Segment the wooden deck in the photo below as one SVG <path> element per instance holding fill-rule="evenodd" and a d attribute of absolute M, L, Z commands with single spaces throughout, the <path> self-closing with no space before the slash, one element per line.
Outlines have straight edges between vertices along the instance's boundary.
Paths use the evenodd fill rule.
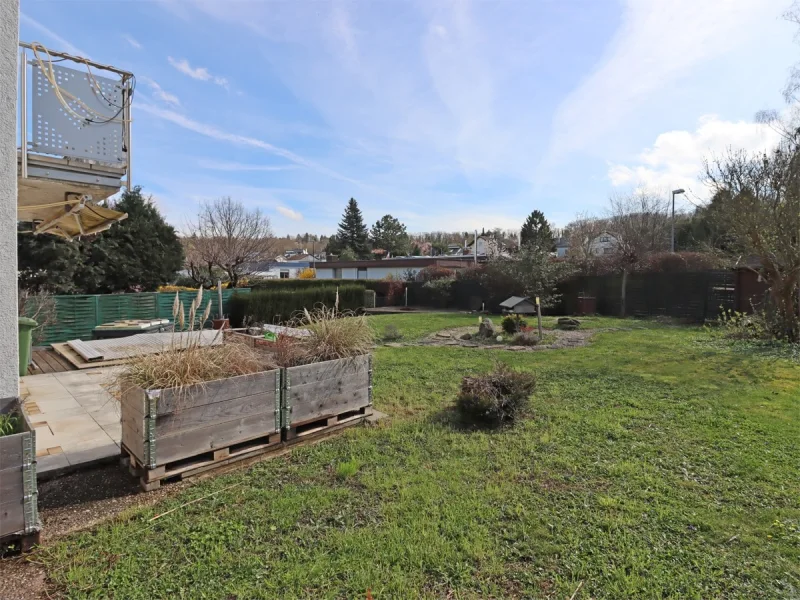
<path fill-rule="evenodd" d="M 33 375 L 53 373 L 57 373 L 74 370 L 76 369 L 65 359 L 51 349 L 40 347 L 34 347 L 32 351 L 32 359 L 33 363 L 28 367 L 28 375 Z"/>

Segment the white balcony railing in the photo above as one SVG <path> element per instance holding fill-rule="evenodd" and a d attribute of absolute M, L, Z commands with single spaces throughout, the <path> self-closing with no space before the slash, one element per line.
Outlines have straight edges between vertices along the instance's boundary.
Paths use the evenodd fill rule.
<path fill-rule="evenodd" d="M 135 76 L 130 72 L 65 53 L 51 50 L 40 44 L 20 42 L 20 100 L 19 105 L 20 153 L 20 174 L 23 179 L 29 176 L 29 157 L 36 153 L 67 160 L 74 166 L 98 164 L 125 170 L 126 186 L 130 188 L 131 174 L 131 103 L 135 86 Z M 37 173 L 37 177 L 47 177 L 43 171 Z"/>

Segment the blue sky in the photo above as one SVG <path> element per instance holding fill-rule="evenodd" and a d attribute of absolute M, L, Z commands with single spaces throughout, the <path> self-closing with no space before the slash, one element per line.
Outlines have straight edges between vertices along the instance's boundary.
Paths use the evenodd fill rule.
<path fill-rule="evenodd" d="M 481 0 L 242 1 L 230 0 L 68 1 L 22 0 L 20 37 L 134 71 L 138 80 L 133 116 L 133 179 L 152 195 L 169 221 L 180 227 L 195 214 L 201 199 L 229 195 L 269 214 L 276 234 L 333 233 L 347 199 L 356 197 L 369 224 L 388 212 L 403 220 L 411 231 L 518 228 L 526 215 L 537 207 L 560 226 L 580 212 L 602 213 L 610 194 L 643 185 L 660 189 L 684 186 L 695 203 L 706 197 L 698 178 L 703 157 L 731 145 L 756 150 L 774 142 L 774 133 L 751 122 L 757 110 L 783 107 L 780 91 L 800 51 L 793 26 L 780 18 L 789 0 Z"/>

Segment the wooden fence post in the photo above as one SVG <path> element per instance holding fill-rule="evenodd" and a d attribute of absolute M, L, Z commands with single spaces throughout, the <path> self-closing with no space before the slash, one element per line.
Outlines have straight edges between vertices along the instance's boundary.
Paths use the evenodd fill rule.
<path fill-rule="evenodd" d="M 627 269 L 624 269 L 622 274 L 621 295 L 621 317 L 624 318 L 626 317 L 626 296 L 627 278 L 628 274 Z"/>

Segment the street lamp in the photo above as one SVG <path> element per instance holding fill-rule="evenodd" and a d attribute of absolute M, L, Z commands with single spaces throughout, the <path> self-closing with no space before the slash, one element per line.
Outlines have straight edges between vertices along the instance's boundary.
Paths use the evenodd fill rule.
<path fill-rule="evenodd" d="M 684 194 L 686 190 L 682 189 L 677 189 L 672 191 L 672 203 L 671 226 L 671 252 L 675 253 L 675 196 L 679 194 Z"/>

